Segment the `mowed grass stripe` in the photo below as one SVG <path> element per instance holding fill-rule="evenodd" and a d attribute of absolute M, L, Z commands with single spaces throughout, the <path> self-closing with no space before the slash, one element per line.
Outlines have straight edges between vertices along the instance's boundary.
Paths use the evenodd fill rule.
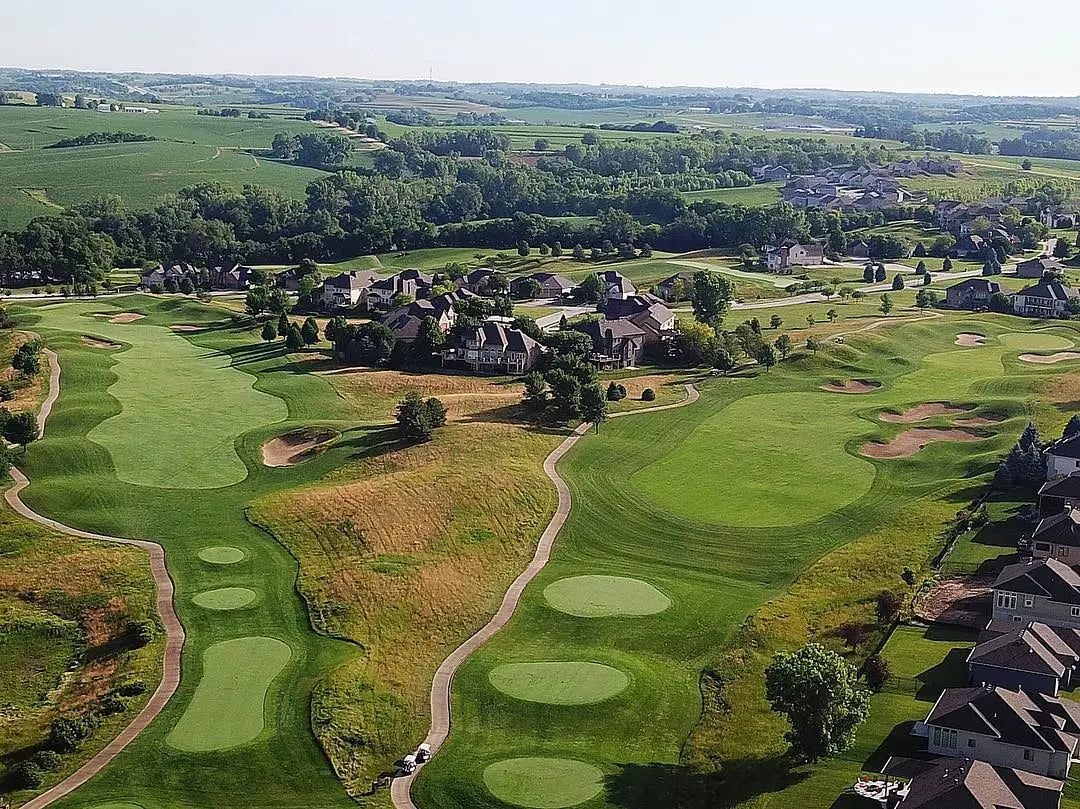
<path fill-rule="evenodd" d="M 265 637 L 244 637 L 212 644 L 203 654 L 203 672 L 193 698 L 166 741 L 172 748 L 189 752 L 201 752 L 227 749 L 254 740 L 263 731 L 266 692 L 291 658 L 290 646 L 281 640 Z"/>

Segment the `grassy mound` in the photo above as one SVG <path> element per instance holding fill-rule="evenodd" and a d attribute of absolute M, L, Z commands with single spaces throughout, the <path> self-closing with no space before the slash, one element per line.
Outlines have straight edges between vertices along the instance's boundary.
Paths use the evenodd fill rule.
<path fill-rule="evenodd" d="M 199 752 L 228 749 L 255 739 L 263 731 L 266 696 L 271 684 L 290 659 L 292 649 L 283 641 L 266 637 L 244 637 L 212 644 L 203 654 L 203 672 L 192 700 L 167 739 L 168 744 L 176 749 L 191 752 Z"/>
<path fill-rule="evenodd" d="M 623 691 L 629 683 L 629 677 L 618 669 L 603 664 L 587 662 L 538 662 L 534 663 L 511 663 L 496 667 L 489 674 L 489 680 L 494 687 L 503 693 L 520 700 L 557 705 L 579 705 L 600 702 L 616 695 Z"/>
<path fill-rule="evenodd" d="M 193 597 L 192 601 L 197 605 L 206 609 L 222 611 L 237 609 L 251 605 L 259 595 L 253 590 L 241 587 L 229 587 L 211 590 L 200 593 Z"/>
<path fill-rule="evenodd" d="M 580 804 L 598 795 L 603 789 L 603 774 L 598 768 L 581 761 L 569 759 L 529 757 L 505 760 L 488 766 L 483 773 L 484 782 L 493 795 L 507 803 L 532 809 L 562 809 Z"/>
<path fill-rule="evenodd" d="M 671 600 L 663 593 L 647 582 L 627 577 L 600 575 L 584 575 L 559 580 L 547 586 L 544 591 L 544 597 L 550 606 L 564 613 L 589 618 L 624 616 L 643 616 L 661 612 L 671 607 Z"/>
<path fill-rule="evenodd" d="M 198 552 L 199 559 L 210 564 L 221 565 L 228 565 L 237 563 L 243 560 L 246 555 L 241 549 L 228 546 L 215 546 L 206 548 Z"/>

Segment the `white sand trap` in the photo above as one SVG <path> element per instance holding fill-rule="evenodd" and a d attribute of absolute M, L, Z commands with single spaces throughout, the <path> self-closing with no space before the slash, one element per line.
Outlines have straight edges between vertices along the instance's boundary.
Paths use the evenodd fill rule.
<path fill-rule="evenodd" d="M 873 392 L 877 390 L 881 387 L 881 383 L 873 380 L 861 380 L 858 379 L 834 382 L 821 386 L 821 389 L 830 392 L 849 394 L 864 394 Z"/>
<path fill-rule="evenodd" d="M 97 349 L 114 350 L 124 347 L 121 344 L 87 336 L 82 336 L 80 339 L 83 344 Z"/>
<path fill-rule="evenodd" d="M 946 403 L 935 402 L 919 405 L 899 414 L 886 412 L 880 414 L 879 419 L 886 422 L 906 424 L 921 421 L 935 416 L 948 415 L 954 415 L 967 412 L 967 408 L 953 406 Z"/>
<path fill-rule="evenodd" d="M 269 440 L 262 446 L 263 464 L 275 468 L 293 466 L 311 459 L 317 454 L 319 450 L 335 440 L 339 436 L 335 431 L 308 428 L 304 428 Z"/>
<path fill-rule="evenodd" d="M 108 316 L 109 322 L 113 324 L 126 324 L 136 321 L 145 317 L 143 314 L 128 312 L 110 316 L 106 315 L 101 316 Z"/>
<path fill-rule="evenodd" d="M 172 331 L 179 332 L 197 332 L 204 331 L 207 327 L 189 324 L 178 324 L 170 327 Z"/>
<path fill-rule="evenodd" d="M 1080 353 L 1069 351 L 1064 352 L 1060 352 L 1049 355 L 1029 354 L 1023 354 L 1018 357 L 1021 361 L 1034 364 L 1053 364 L 1070 360 L 1080 359 Z"/>
<path fill-rule="evenodd" d="M 977 347 L 985 344 L 985 336 L 980 334 L 972 333 L 961 333 L 956 336 L 955 345 L 963 347 Z"/>

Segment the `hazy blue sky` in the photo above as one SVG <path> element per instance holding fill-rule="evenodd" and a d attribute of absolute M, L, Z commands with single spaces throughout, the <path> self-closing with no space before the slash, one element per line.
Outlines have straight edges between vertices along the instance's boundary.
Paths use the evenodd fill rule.
<path fill-rule="evenodd" d="M 1080 2 L 1069 0 L 902 0 L 649 0 L 462 0 L 452 3 L 433 0 L 117 0 L 4 0 L 4 23 L 0 31 L 0 65 L 161 72 L 221 72 L 389 78 L 428 77 L 445 80 L 872 89 L 999 94 L 1080 95 L 1074 35 L 1080 27 Z"/>

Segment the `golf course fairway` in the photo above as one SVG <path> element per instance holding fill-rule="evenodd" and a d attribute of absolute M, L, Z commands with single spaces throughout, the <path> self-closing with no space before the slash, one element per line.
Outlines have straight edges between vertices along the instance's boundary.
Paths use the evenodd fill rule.
<path fill-rule="evenodd" d="M 263 731 L 266 693 L 272 682 L 292 657 L 289 645 L 277 639 L 262 637 L 245 637 L 217 643 L 209 647 L 203 654 L 203 674 L 191 702 L 166 741 L 176 749 L 192 752 L 223 750 L 255 739 Z"/>

